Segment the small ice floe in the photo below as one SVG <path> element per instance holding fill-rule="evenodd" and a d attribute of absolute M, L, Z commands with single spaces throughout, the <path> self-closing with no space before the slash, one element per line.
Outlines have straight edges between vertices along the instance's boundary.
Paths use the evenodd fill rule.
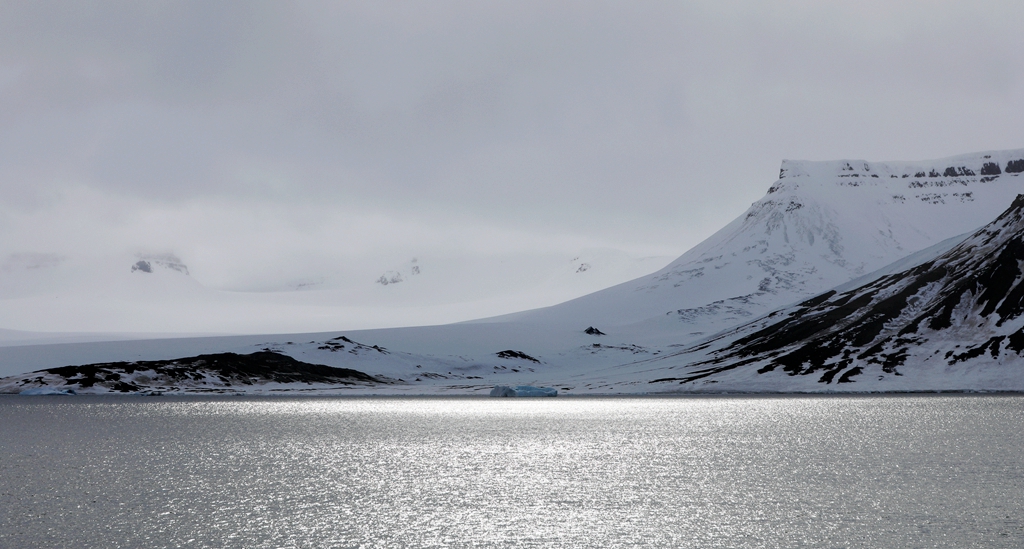
<path fill-rule="evenodd" d="M 495 397 L 553 397 L 557 396 L 557 390 L 553 388 L 528 386 L 528 385 L 512 387 L 500 385 L 495 387 L 490 391 L 490 396 Z"/>
<path fill-rule="evenodd" d="M 21 395 L 31 396 L 48 395 L 76 395 L 77 393 L 72 389 L 60 389 L 49 387 L 36 387 L 23 390 L 18 394 Z"/>

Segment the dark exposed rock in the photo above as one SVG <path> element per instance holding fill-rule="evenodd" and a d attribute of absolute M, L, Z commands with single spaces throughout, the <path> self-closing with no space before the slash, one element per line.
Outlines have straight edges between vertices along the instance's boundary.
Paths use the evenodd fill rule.
<path fill-rule="evenodd" d="M 605 333 L 596 328 L 592 326 L 591 326 L 584 330 L 584 334 L 585 333 L 589 335 L 601 336 L 606 335 Z"/>
<path fill-rule="evenodd" d="M 838 381 L 838 383 L 848 383 L 853 381 L 852 378 L 857 375 L 859 375 L 862 371 L 862 367 L 854 367 L 842 375 Z"/>
<path fill-rule="evenodd" d="M 64 378 L 68 384 L 84 388 L 99 385 L 118 392 L 138 392 L 154 385 L 162 387 L 195 386 L 197 382 L 202 383 L 210 377 L 216 378 L 223 385 L 250 385 L 269 382 L 284 383 L 315 383 L 349 385 L 357 382 L 366 383 L 380 383 L 384 381 L 372 376 L 355 370 L 301 362 L 289 356 L 267 351 L 248 354 L 224 353 L 204 355 L 169 360 L 103 363 L 74 366 L 67 366 L 42 370 L 36 373 L 53 374 Z M 152 384 L 143 383 L 138 376 L 131 381 L 125 379 L 138 372 L 144 372 Z"/>
<path fill-rule="evenodd" d="M 1000 345 L 1006 336 L 997 336 L 989 339 L 980 345 L 967 347 L 964 352 L 960 353 L 948 352 L 945 357 L 951 364 L 962 362 L 984 355 L 987 351 L 991 354 L 992 358 L 998 358 L 1000 350 Z"/>
<path fill-rule="evenodd" d="M 1001 174 L 1001 172 L 999 164 L 994 162 L 986 162 L 983 166 L 980 171 L 981 175 L 997 175 Z"/>
<path fill-rule="evenodd" d="M 778 321 L 756 328 L 738 328 L 739 337 L 709 359 L 695 364 L 687 377 L 665 378 L 659 381 L 677 380 L 684 383 L 748 364 L 759 363 L 759 374 L 779 369 L 793 376 L 821 372 L 819 383 L 852 383 L 868 364 L 877 364 L 885 374 L 902 375 L 898 370 L 919 346 L 936 338 L 943 339 L 942 331 L 959 328 L 958 337 L 981 337 L 959 352 L 950 352 L 944 357 L 950 365 L 990 355 L 994 360 L 1002 351 L 1024 354 L 1024 328 L 1005 336 L 979 330 L 978 336 L 966 336 L 965 326 L 1001 326 L 1024 316 L 1024 195 L 1020 195 L 1002 215 L 942 255 L 902 272 L 887 275 L 844 293 L 831 291 L 805 301 L 783 313 Z"/>
<path fill-rule="evenodd" d="M 541 362 L 537 359 L 520 351 L 510 350 L 504 350 L 495 354 L 500 358 L 511 359 L 519 359 L 531 361 L 537 363 Z"/>
<path fill-rule="evenodd" d="M 1016 160 L 1012 160 L 1008 162 L 1005 171 L 1007 173 L 1017 173 L 1024 172 L 1024 159 L 1020 159 Z"/>
<path fill-rule="evenodd" d="M 341 351 L 346 349 L 345 343 L 349 343 L 348 353 L 358 355 L 364 352 L 374 351 L 383 354 L 390 354 L 386 348 L 376 345 L 366 345 L 352 340 L 345 336 L 338 336 L 327 341 L 316 348 L 319 350 L 327 350 L 333 352 Z"/>
<path fill-rule="evenodd" d="M 391 272 L 389 271 L 379 277 L 375 282 L 382 285 L 386 286 L 390 284 L 396 284 L 401 282 L 404 280 L 400 273 L 396 272 Z"/>
<path fill-rule="evenodd" d="M 975 172 L 969 168 L 963 167 L 947 167 L 943 174 L 945 177 L 968 176 L 974 176 Z"/>
<path fill-rule="evenodd" d="M 147 273 L 153 273 L 155 267 L 159 267 L 179 272 L 186 275 L 189 274 L 187 266 L 176 256 L 172 254 L 164 254 L 162 255 L 153 255 L 141 256 L 137 262 L 131 268 L 132 272 L 139 271 Z"/>

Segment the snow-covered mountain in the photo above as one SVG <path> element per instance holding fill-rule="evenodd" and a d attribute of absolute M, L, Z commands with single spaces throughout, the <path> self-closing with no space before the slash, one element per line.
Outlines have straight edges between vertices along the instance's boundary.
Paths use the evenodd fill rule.
<path fill-rule="evenodd" d="M 675 372 L 671 378 L 661 378 L 657 383 L 679 383 L 693 387 L 712 382 L 757 385 L 753 378 L 764 377 L 766 385 L 811 388 L 815 385 L 852 384 L 863 390 L 884 389 L 947 390 L 951 389 L 1024 390 L 1024 195 L 1019 195 L 1009 209 L 992 222 L 944 252 L 940 247 L 908 263 L 917 263 L 897 272 L 883 272 L 867 281 L 844 285 L 684 351 L 663 361 L 685 363 L 685 367 L 665 369 Z M 694 360 L 709 349 L 708 357 Z"/>
<path fill-rule="evenodd" d="M 779 180 L 740 217 L 656 273 L 551 308 L 515 315 L 518 320 L 556 325 L 591 325 L 613 328 L 643 322 L 661 338 L 671 333 L 677 344 L 703 337 L 872 271 L 943 240 L 972 231 L 996 217 L 1024 187 L 1024 150 L 970 154 L 930 161 L 873 163 L 860 160 L 819 162 L 783 161 Z"/>
<path fill-rule="evenodd" d="M 746 213 L 660 271 L 556 306 L 460 324 L 296 335 L 39 347 L 37 353 L 25 348 L 0 348 L 0 364 L 18 363 L 21 371 L 89 362 L 150 361 L 226 352 L 247 355 L 268 349 L 306 363 L 351 369 L 394 382 L 361 389 L 379 393 L 485 393 L 495 385 L 547 385 L 569 394 L 686 391 L 1024 390 L 1024 371 L 1017 353 L 1022 341 L 1018 297 L 1021 200 L 1014 201 L 1024 190 L 1024 150 L 972 154 L 926 162 L 783 162 L 780 179 Z M 378 287 L 383 291 L 406 291 L 423 278 Z M 4 388 L 25 387 L 26 376 L 4 380 Z M 565 270 L 587 274 L 577 257 Z M 329 343 L 345 336 L 351 348 Z M 230 390 L 262 390 L 257 386 Z"/>
<path fill-rule="evenodd" d="M 19 253 L 0 258 L 0 328 L 20 332 L 61 332 L 79 338 L 82 332 L 119 333 L 266 333 L 432 324 L 467 320 L 565 301 L 654 270 L 670 262 L 671 256 L 639 256 L 614 249 L 584 249 L 569 253 L 547 253 L 471 258 L 427 256 L 397 264 L 353 268 L 353 272 L 340 273 L 311 271 L 306 277 L 283 276 L 279 285 L 245 289 L 223 289 L 204 284 L 204 264 L 186 261 L 173 254 L 115 254 L 91 257 L 36 253 Z M 32 339 L 32 334 L 24 333 L 17 340 Z"/>

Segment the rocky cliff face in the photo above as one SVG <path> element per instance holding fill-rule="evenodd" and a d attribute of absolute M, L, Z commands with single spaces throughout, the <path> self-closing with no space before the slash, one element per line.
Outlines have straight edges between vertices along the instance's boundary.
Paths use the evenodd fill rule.
<path fill-rule="evenodd" d="M 985 178 L 991 182 L 995 176 L 1024 172 L 1024 150 L 1007 150 L 976 153 L 929 161 L 911 162 L 869 162 L 861 160 L 847 160 L 815 162 L 784 160 L 780 172 L 780 180 L 811 177 L 823 178 L 834 177 L 848 185 L 877 184 L 879 179 L 906 179 L 909 188 L 940 187 L 955 185 L 967 185 Z"/>

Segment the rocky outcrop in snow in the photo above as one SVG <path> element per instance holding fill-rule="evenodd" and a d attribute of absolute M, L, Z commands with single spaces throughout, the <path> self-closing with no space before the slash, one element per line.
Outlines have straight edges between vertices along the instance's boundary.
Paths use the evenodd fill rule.
<path fill-rule="evenodd" d="M 1024 172 L 1024 150 L 1007 150 L 967 154 L 930 161 L 910 162 L 869 162 L 862 160 L 847 160 L 816 162 L 783 160 L 779 180 L 798 178 L 838 178 L 847 185 L 855 186 L 875 184 L 871 179 L 907 179 L 909 188 L 934 186 L 941 187 L 971 183 L 973 178 L 989 178 L 986 182 L 1002 174 L 1012 174 Z"/>
<path fill-rule="evenodd" d="M 414 257 L 410 262 L 398 269 L 385 271 L 375 282 L 384 286 L 401 283 L 411 276 L 417 276 L 421 274 L 421 267 L 418 259 Z"/>
<path fill-rule="evenodd" d="M 157 391 L 202 393 L 243 391 L 248 387 L 303 386 L 322 388 L 383 383 L 387 381 L 355 370 L 306 363 L 276 352 L 262 351 L 249 354 L 223 353 L 168 360 L 106 363 L 59 367 L 6 378 L 0 384 L 0 393 L 40 394 L 111 393 L 137 393 Z"/>
<path fill-rule="evenodd" d="M 770 314 L 767 319 L 722 336 L 699 347 L 713 350 L 712 357 L 685 368 L 687 375 L 657 380 L 690 383 L 738 369 L 754 369 L 759 374 L 778 372 L 793 376 L 806 376 L 826 385 L 868 381 L 877 386 L 888 378 L 913 377 L 912 388 L 930 388 L 928 381 L 937 379 L 949 389 L 967 388 L 976 383 L 988 390 L 1003 388 L 1019 390 L 1024 386 L 1024 208 L 1024 195 L 1020 195 L 1002 215 L 946 252 L 910 268 L 883 276 L 853 288 L 834 289 L 793 307 Z M 899 387 L 901 380 L 895 379 L 889 387 Z M 960 386 L 966 376 L 968 387 Z"/>
<path fill-rule="evenodd" d="M 131 266 L 131 272 L 153 273 L 155 269 L 160 268 L 178 272 L 187 275 L 189 274 L 187 266 L 176 256 L 172 254 L 164 254 L 162 255 L 153 255 L 139 256 L 139 260 Z"/>

